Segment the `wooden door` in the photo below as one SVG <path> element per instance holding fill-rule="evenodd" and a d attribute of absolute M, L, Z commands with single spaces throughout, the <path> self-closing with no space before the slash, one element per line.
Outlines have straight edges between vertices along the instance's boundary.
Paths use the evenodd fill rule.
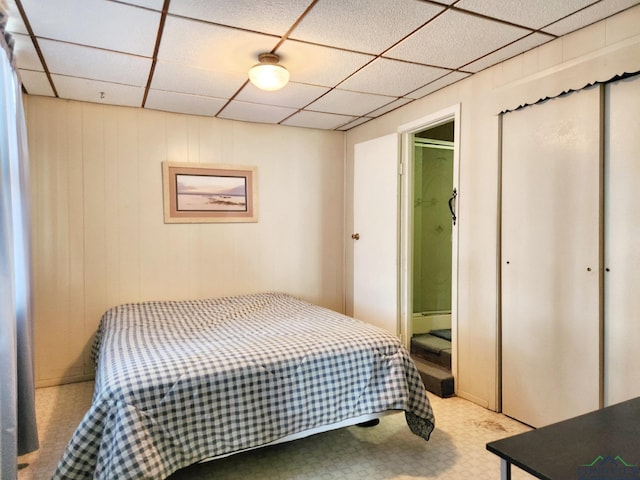
<path fill-rule="evenodd" d="M 354 245 L 354 317 L 381 327 L 397 335 L 398 329 L 398 136 L 393 134 L 355 145 L 354 162 L 354 234 L 358 239 L 353 239 Z"/>
<path fill-rule="evenodd" d="M 536 428 L 596 409 L 600 402 L 600 269 L 600 211 L 601 205 L 600 88 L 589 88 L 505 114 L 502 120 L 502 206 L 501 295 L 502 408 L 504 413 Z"/>
<path fill-rule="evenodd" d="M 606 90 L 605 159 L 605 364 L 604 386 L 605 406 L 640 396 L 640 376 L 638 372 L 640 360 L 640 188 L 638 184 L 640 177 L 640 75 L 608 84 Z"/>

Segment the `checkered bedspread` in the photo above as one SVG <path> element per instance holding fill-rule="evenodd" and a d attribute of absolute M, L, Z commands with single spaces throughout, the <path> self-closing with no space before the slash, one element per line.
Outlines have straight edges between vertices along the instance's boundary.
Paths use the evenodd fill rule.
<path fill-rule="evenodd" d="M 434 425 L 434 418 L 419 375 L 406 350 L 395 337 L 373 326 L 284 294 L 267 293 L 196 301 L 150 302 L 121 305 L 107 311 L 101 319 L 93 351 L 97 366 L 93 403 L 74 434 L 54 475 L 54 479 L 162 479 L 179 469 L 201 460 L 261 445 L 294 433 L 366 414 L 393 409 L 404 410 L 408 425 L 414 433 L 428 439 Z"/>

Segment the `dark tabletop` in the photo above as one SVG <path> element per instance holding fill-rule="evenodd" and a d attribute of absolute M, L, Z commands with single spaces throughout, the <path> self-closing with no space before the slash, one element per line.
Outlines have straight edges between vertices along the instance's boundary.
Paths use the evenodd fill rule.
<path fill-rule="evenodd" d="M 553 480 L 592 479 L 607 480 L 640 479 L 640 397 L 564 421 L 487 444 L 486 449 L 541 479 Z"/>

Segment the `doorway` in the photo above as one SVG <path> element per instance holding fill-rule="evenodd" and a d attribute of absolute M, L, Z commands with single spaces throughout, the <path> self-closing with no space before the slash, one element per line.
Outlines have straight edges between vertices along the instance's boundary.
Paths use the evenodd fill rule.
<path fill-rule="evenodd" d="M 457 371 L 457 339 L 456 324 L 457 286 L 458 162 L 458 108 L 455 107 L 402 129 L 402 144 L 403 177 L 401 183 L 401 263 L 400 268 L 402 333 L 407 346 L 410 350 L 428 390 L 443 397 L 455 395 L 455 379 Z"/>
<path fill-rule="evenodd" d="M 452 252 L 452 216 L 450 208 L 453 208 L 453 151 L 454 147 L 453 136 L 454 121 L 414 134 L 413 166 L 413 193 L 412 304 L 412 313 L 411 332 L 412 336 L 433 331 L 450 330 L 451 326 Z"/>

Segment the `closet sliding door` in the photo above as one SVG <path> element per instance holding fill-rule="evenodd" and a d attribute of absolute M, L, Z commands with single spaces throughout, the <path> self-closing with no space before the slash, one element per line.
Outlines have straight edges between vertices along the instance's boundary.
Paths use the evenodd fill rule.
<path fill-rule="evenodd" d="M 605 369 L 604 386 L 605 406 L 640 396 L 640 310 L 640 85 L 640 75 L 608 84 L 606 90 L 605 156 L 605 312 Z"/>
<path fill-rule="evenodd" d="M 601 298 L 600 259 L 602 153 L 600 148 L 601 128 L 601 89 L 593 87 L 504 114 L 502 120 L 502 240 L 501 246 L 502 308 L 502 409 L 504 413 L 532 426 L 539 427 L 599 408 L 601 367 L 600 329 L 601 325 L 600 302 Z"/>

